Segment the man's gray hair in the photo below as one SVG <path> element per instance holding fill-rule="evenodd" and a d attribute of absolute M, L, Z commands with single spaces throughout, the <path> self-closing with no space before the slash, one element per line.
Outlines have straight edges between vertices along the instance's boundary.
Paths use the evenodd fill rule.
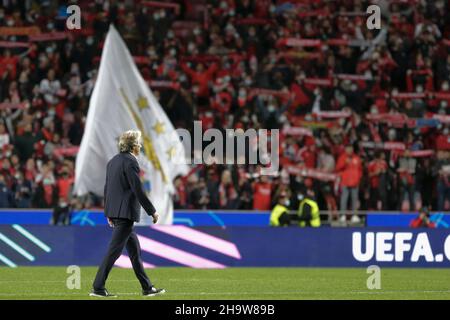
<path fill-rule="evenodd" d="M 121 135 L 119 141 L 119 151 L 122 152 L 131 152 L 136 145 L 141 143 L 141 132 L 137 130 L 128 130 Z"/>

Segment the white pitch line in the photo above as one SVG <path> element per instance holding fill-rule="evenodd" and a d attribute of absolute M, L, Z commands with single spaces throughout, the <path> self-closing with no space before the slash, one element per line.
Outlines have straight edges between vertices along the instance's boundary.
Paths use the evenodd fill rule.
<path fill-rule="evenodd" d="M 412 290 L 408 291 L 383 291 L 371 292 L 361 291 L 339 292 L 320 291 L 320 292 L 297 291 L 281 292 L 239 292 L 239 295 L 277 295 L 300 294 L 344 294 L 380 294 L 403 293 L 446 293 L 450 293 L 450 290 L 426 290 L 422 291 L 416 290 Z M 35 293 L 26 293 L 22 294 L 12 293 L 0 293 L 0 297 L 3 296 L 38 296 L 42 295 L 47 296 L 84 295 L 84 294 L 88 295 L 88 293 L 80 292 L 69 293 L 65 292 L 59 293 L 49 293 L 45 292 L 39 293 L 33 292 Z M 169 292 L 167 294 L 174 296 L 199 295 L 236 295 L 236 292 Z M 130 295 L 142 295 L 139 293 L 122 293 L 118 292 L 114 294 L 125 296 Z"/>

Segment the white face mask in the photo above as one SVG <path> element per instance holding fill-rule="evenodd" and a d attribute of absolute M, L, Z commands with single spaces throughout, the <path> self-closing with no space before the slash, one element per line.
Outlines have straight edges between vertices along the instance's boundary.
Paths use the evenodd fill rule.
<path fill-rule="evenodd" d="M 388 137 L 390 140 L 394 140 L 396 137 L 396 132 L 394 131 L 389 131 L 388 133 Z"/>

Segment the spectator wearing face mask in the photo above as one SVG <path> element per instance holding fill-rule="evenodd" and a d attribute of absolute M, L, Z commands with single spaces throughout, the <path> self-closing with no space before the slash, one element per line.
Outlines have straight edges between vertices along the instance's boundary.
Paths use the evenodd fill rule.
<path fill-rule="evenodd" d="M 61 197 L 62 198 L 59 198 L 56 205 L 53 209 L 53 212 L 52 217 L 50 223 L 52 225 L 68 225 L 70 224 L 71 212 L 71 208 L 67 200 Z"/>
<path fill-rule="evenodd" d="M 0 208 L 12 208 L 13 206 L 13 202 L 14 202 L 12 190 L 10 190 L 6 184 L 6 182 L 4 176 L 0 174 Z"/>
<path fill-rule="evenodd" d="M 289 214 L 289 210 L 290 202 L 287 192 L 281 192 L 278 199 L 277 203 L 273 209 L 270 216 L 270 226 L 276 227 L 283 226 L 289 226 L 291 221 Z"/>
<path fill-rule="evenodd" d="M 15 204 L 17 208 L 30 208 L 31 206 L 32 194 L 33 190 L 32 189 L 32 185 L 31 181 L 24 178 L 22 173 L 18 172 L 15 175 L 15 181 L 13 185 L 13 189 L 15 200 Z"/>
<path fill-rule="evenodd" d="M 385 210 L 387 203 L 387 194 L 386 175 L 388 167 L 387 163 L 385 160 L 385 156 L 384 152 L 380 151 L 377 154 L 375 159 L 368 163 L 368 167 L 367 168 L 369 177 L 370 189 L 370 209 Z"/>
<path fill-rule="evenodd" d="M 314 198 L 313 194 L 310 190 L 306 191 L 303 187 L 297 194 L 297 197 L 300 202 L 299 204 L 298 213 L 299 227 L 320 227 L 321 223 L 320 218 L 320 212 L 319 207 L 317 203 Z"/>
<path fill-rule="evenodd" d="M 436 180 L 437 196 L 437 210 L 440 211 L 446 210 L 446 202 L 450 202 L 450 150 L 443 150 L 438 152 L 437 159 L 433 169 L 433 174 Z"/>
<path fill-rule="evenodd" d="M 34 197 L 33 202 L 34 206 L 41 208 L 51 208 L 55 206 L 58 200 L 58 192 L 53 174 L 50 171 L 44 174 L 44 175 L 38 184 Z"/>
<path fill-rule="evenodd" d="M 358 206 L 358 196 L 359 186 L 362 176 L 362 165 L 361 158 L 355 153 L 352 145 L 347 145 L 345 148 L 345 152 L 339 156 L 336 167 L 336 172 L 340 177 L 341 194 L 340 205 L 340 210 L 345 213 L 340 217 L 341 222 L 346 222 L 346 214 L 347 206 L 349 195 L 351 198 L 351 209 L 353 213 L 352 222 L 356 223 L 360 221 L 359 217 L 355 214 Z"/>
<path fill-rule="evenodd" d="M 59 101 L 59 99 L 58 94 L 61 89 L 61 84 L 59 80 L 55 78 L 55 71 L 52 69 L 50 69 L 47 74 L 47 78 L 43 79 L 40 84 L 40 93 L 43 95 L 46 102 L 51 105 L 56 105 Z"/>
<path fill-rule="evenodd" d="M 414 210 L 415 206 L 415 177 L 417 162 L 416 158 L 410 157 L 408 149 L 404 154 L 399 160 L 399 166 L 397 170 L 399 179 L 399 208 L 400 210 L 404 209 L 403 201 L 406 199 L 408 205 L 407 207 L 410 211 Z"/>
<path fill-rule="evenodd" d="M 3 123 L 0 123 L 0 150 L 3 149 L 4 146 L 9 144 L 10 142 L 10 138 L 5 126 Z"/>

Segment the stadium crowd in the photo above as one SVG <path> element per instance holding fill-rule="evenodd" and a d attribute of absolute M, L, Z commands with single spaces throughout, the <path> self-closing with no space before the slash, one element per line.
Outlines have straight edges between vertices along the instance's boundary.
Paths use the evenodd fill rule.
<path fill-rule="evenodd" d="M 195 120 L 202 120 L 203 128 L 266 129 L 281 129 L 280 170 L 276 176 L 259 175 L 260 165 L 194 165 L 190 176 L 176 178 L 175 208 L 252 209 L 269 210 L 282 192 L 290 195 L 295 210 L 296 193 L 300 190 L 317 199 L 322 210 L 416 210 L 424 206 L 434 210 L 449 210 L 450 194 L 450 106 L 450 3 L 444 0 L 374 1 L 347 0 L 325 1 L 260 1 L 246 0 L 149 2 L 143 1 L 77 1 L 82 13 L 81 30 L 67 30 L 65 25 L 67 1 L 9 0 L 0 9 L 0 207 L 50 207 L 72 205 L 79 207 L 101 206 L 101 199 L 93 195 L 81 198 L 71 196 L 74 174 L 74 159 L 82 137 L 90 95 L 94 86 L 104 38 L 110 23 L 114 23 L 126 42 L 140 70 L 175 126 L 191 129 Z M 381 29 L 369 30 L 366 25 L 366 9 L 372 2 L 381 6 Z"/>

